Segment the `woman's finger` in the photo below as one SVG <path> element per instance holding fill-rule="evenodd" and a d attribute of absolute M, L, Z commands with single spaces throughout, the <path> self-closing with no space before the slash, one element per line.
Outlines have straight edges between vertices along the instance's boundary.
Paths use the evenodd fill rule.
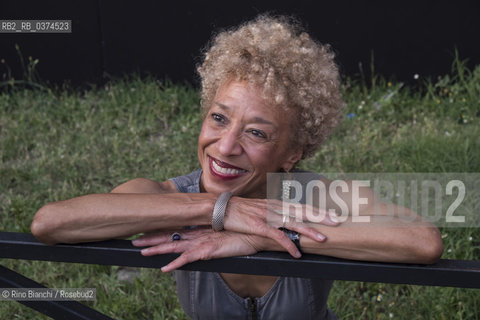
<path fill-rule="evenodd" d="M 298 232 L 298 233 L 308 237 L 315 241 L 320 242 L 322 242 L 326 240 L 326 236 L 314 228 L 310 227 L 307 225 L 303 223 L 293 222 L 289 222 L 285 224 L 285 228 Z"/>
<path fill-rule="evenodd" d="M 193 247 L 197 247 L 208 246 L 208 243 L 216 240 L 214 238 L 220 236 L 216 234 L 210 229 L 205 229 L 195 230 L 186 230 L 185 234 L 179 234 L 181 237 L 181 239 L 174 241 L 170 240 L 165 242 L 153 245 L 151 247 L 147 248 L 141 250 L 142 255 L 149 256 L 161 254 L 185 252 Z"/>
<path fill-rule="evenodd" d="M 298 221 L 294 218 L 288 217 L 284 217 L 276 213 L 275 216 L 268 219 L 268 224 L 272 227 L 276 228 L 283 227 L 297 232 L 308 237 L 317 242 L 322 242 L 326 240 L 326 237 L 320 232 L 314 228 L 310 225 L 301 221 Z"/>
<path fill-rule="evenodd" d="M 301 253 L 295 245 L 282 231 L 275 228 L 271 227 L 267 233 L 267 237 L 269 237 L 276 241 L 279 245 L 286 249 L 287 252 L 291 255 L 296 258 L 300 258 L 301 257 Z"/>
<path fill-rule="evenodd" d="M 185 251 L 188 247 L 188 241 L 176 241 L 172 242 L 161 244 L 146 248 L 141 250 L 141 254 L 145 256 L 149 256 L 162 254 L 173 253 L 177 253 Z"/>
<path fill-rule="evenodd" d="M 159 232 L 161 233 L 149 234 L 145 235 L 131 241 L 134 246 L 140 246 L 138 247 L 146 246 L 150 246 L 171 241 L 171 236 L 173 232 L 168 233 L 166 232 Z"/>
<path fill-rule="evenodd" d="M 312 205 L 305 205 L 304 208 L 305 211 L 304 215 L 305 219 L 307 222 L 318 223 L 325 225 L 332 226 L 336 226 L 340 224 L 340 222 L 336 214 L 320 208 L 311 206 Z"/>
<path fill-rule="evenodd" d="M 162 272 L 170 272 L 179 268 L 187 264 L 195 261 L 200 260 L 199 252 L 198 250 L 194 251 L 190 250 L 183 253 L 177 258 L 175 259 L 165 266 L 161 268 Z"/>
<path fill-rule="evenodd" d="M 195 238 L 204 234 L 212 232 L 211 229 L 207 228 L 197 227 L 199 228 L 187 229 L 180 229 L 165 231 L 157 232 L 145 235 L 138 238 L 139 239 L 132 240 L 132 244 L 139 247 L 146 246 L 152 246 L 173 241 L 182 239 L 187 240 Z M 174 234 L 178 234 L 181 239 L 175 239 L 172 238 Z"/>
<path fill-rule="evenodd" d="M 184 265 L 195 261 L 242 255 L 249 255 L 257 252 L 256 247 L 246 240 L 245 235 L 241 234 L 234 234 L 224 231 L 216 233 L 214 233 L 208 236 L 208 241 L 197 242 L 193 242 L 189 245 L 187 250 L 174 260 L 160 269 L 164 272 L 169 272 L 179 268 Z"/>
<path fill-rule="evenodd" d="M 327 210 L 310 205 L 295 203 L 284 202 L 276 200 L 268 200 L 267 204 L 269 211 L 273 213 L 268 215 L 269 220 L 276 220 L 283 219 L 284 216 L 289 220 L 295 220 L 301 222 L 308 222 L 317 223 L 330 226 L 336 226 L 340 224 L 339 220 L 335 214 L 328 211 Z"/>
<path fill-rule="evenodd" d="M 199 260 L 207 260 L 217 258 L 244 255 L 248 255 L 256 253 L 261 245 L 263 237 L 253 236 L 240 233 L 225 231 L 215 232 L 210 229 L 195 232 L 197 236 L 193 237 L 193 231 L 189 232 L 190 240 L 182 240 L 165 243 L 143 249 L 141 252 L 143 256 L 150 256 L 159 254 L 176 253 L 183 253 L 165 266 L 161 268 L 163 272 L 169 272 L 179 268 L 186 264 Z M 290 250 L 296 250 L 296 248 L 289 239 L 282 239 L 279 241 L 285 241 L 282 245 L 293 246 Z M 275 231 L 275 237 L 279 238 L 283 238 L 284 234 L 278 230 L 271 229 Z"/>

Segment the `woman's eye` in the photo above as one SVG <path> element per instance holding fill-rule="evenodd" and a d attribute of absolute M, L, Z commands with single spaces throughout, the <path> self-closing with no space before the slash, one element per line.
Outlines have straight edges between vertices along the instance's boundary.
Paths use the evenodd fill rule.
<path fill-rule="evenodd" d="M 253 129 L 249 131 L 251 132 L 251 134 L 257 137 L 265 139 L 267 137 L 265 133 L 259 130 Z"/>
<path fill-rule="evenodd" d="M 219 122 L 223 122 L 225 120 L 223 116 L 216 113 L 213 113 L 211 116 L 214 121 Z"/>

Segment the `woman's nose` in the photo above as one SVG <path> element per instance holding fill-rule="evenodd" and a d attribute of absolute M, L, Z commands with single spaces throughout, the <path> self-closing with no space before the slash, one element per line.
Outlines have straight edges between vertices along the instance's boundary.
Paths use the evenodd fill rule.
<path fill-rule="evenodd" d="M 219 151 L 222 155 L 227 156 L 231 156 L 240 155 L 242 152 L 242 147 L 240 143 L 240 139 L 241 135 L 238 131 L 233 128 L 229 128 L 228 130 L 223 131 L 220 138 L 218 142 L 219 144 Z"/>

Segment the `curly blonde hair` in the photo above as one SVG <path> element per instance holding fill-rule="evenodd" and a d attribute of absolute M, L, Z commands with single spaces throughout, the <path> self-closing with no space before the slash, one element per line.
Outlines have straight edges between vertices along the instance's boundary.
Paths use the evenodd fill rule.
<path fill-rule="evenodd" d="M 340 85 L 338 68 L 334 61 L 334 54 L 328 45 L 323 45 L 313 40 L 307 33 L 303 32 L 298 23 L 287 17 L 276 17 L 262 15 L 231 30 L 224 31 L 216 35 L 204 54 L 204 61 L 197 69 L 201 79 L 201 101 L 203 112 L 207 113 L 219 88 L 228 81 L 246 81 L 261 91 L 264 99 L 274 106 L 282 107 L 289 112 L 293 111 L 296 118 L 292 123 L 294 134 L 291 142 L 303 148 L 302 159 L 313 155 L 320 145 L 340 122 L 341 110 L 344 105 L 339 89 Z"/>

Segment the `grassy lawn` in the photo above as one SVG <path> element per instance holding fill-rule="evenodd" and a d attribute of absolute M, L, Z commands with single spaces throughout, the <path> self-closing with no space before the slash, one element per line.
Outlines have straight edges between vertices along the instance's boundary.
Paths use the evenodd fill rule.
<path fill-rule="evenodd" d="M 28 232 L 34 214 L 44 203 L 91 193 L 108 192 L 115 186 L 137 176 L 160 180 L 187 173 L 198 167 L 196 156 L 196 139 L 201 124 L 198 94 L 194 89 L 148 79 L 131 78 L 81 92 L 68 89 L 43 89 L 27 90 L 18 85 L 5 85 L 0 96 L 0 227 L 2 231 Z M 467 71 L 458 60 L 451 75 L 432 81 L 420 80 L 415 88 L 378 78 L 370 79 L 367 86 L 363 81 L 345 80 L 346 119 L 314 157 L 301 163 L 301 167 L 319 172 L 480 172 L 480 67 Z M 115 319 L 186 319 L 175 294 L 173 277 L 156 270 L 143 269 L 133 283 L 117 280 L 119 267 L 1 259 L 2 264 L 51 287 L 64 288 L 93 287 L 97 289 L 97 301 L 89 304 Z M 480 319 L 480 290 L 336 281 L 328 304 L 341 319 Z M 476 228 L 442 229 L 445 247 L 443 258 L 480 260 L 480 231 Z M 0 302 L 0 319 L 41 319 L 45 317 L 15 302 Z"/>

